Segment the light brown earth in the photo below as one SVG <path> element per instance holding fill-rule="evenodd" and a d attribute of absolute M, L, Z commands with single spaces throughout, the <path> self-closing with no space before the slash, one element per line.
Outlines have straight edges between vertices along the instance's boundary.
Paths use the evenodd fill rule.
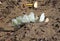
<path fill-rule="evenodd" d="M 20 0 L 22 1 L 18 0 L 0 0 L 1 3 L 2 1 L 2 4 L 0 4 L 0 41 L 60 41 L 60 0 L 29 0 L 31 1 L 27 0 Z M 21 16 L 25 14 L 27 14 L 28 15 L 31 11 L 35 13 L 35 15 L 40 16 L 42 12 L 43 14 L 43 11 L 48 19 L 49 17 L 49 22 L 47 23 L 44 22 L 40 23 L 27 23 L 22 25 L 16 26 L 15 27 L 11 26 L 11 21 L 12 19 L 18 17 L 16 16 Z M 38 8 L 36 9 L 32 7 L 34 6 L 30 7 L 25 5 L 25 4 L 30 3 L 35 3 L 33 2 L 38 1 Z"/>

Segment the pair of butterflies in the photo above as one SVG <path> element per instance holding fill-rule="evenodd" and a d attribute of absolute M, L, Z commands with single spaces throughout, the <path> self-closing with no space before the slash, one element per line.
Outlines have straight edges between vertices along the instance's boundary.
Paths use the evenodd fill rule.
<path fill-rule="evenodd" d="M 31 11 L 29 15 L 27 15 L 16 17 L 16 19 L 12 19 L 12 24 L 15 25 L 19 25 L 25 23 L 36 22 L 37 19 L 38 21 L 38 17 L 35 17 L 34 13 L 32 12 Z M 45 19 L 45 14 L 43 12 L 39 18 L 39 22 L 43 22 Z"/>

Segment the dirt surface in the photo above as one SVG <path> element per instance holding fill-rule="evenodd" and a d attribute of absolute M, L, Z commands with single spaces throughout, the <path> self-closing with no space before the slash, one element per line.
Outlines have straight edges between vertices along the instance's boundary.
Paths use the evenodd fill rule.
<path fill-rule="evenodd" d="M 0 2 L 3 4 L 0 4 L 0 41 L 60 41 L 60 0 L 0 0 Z M 35 15 L 40 16 L 42 12 L 43 13 L 44 12 L 47 18 L 48 17 L 49 18 L 49 22 L 47 23 L 44 22 L 40 23 L 27 23 L 22 25 L 16 26 L 13 27 L 11 24 L 11 19 L 16 18 L 18 16 L 20 16 L 26 14 L 28 15 L 31 11 L 35 13 Z M 38 1 L 38 8 L 36 9 L 32 7 L 31 7 L 24 5 L 28 3 L 32 3 L 32 4 L 36 1 Z"/>

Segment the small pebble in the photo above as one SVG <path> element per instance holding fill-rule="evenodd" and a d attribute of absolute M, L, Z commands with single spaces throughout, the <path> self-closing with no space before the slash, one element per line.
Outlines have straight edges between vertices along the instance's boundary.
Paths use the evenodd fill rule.
<path fill-rule="evenodd" d="M 34 8 L 38 8 L 38 3 L 37 0 L 34 4 Z"/>
<path fill-rule="evenodd" d="M 35 20 L 38 20 L 39 17 L 37 16 L 36 15 Z"/>
<path fill-rule="evenodd" d="M 1 0 L 0 3 L 1 4 L 2 4 Z"/>
<path fill-rule="evenodd" d="M 49 22 L 49 18 L 46 18 L 45 22 Z"/>

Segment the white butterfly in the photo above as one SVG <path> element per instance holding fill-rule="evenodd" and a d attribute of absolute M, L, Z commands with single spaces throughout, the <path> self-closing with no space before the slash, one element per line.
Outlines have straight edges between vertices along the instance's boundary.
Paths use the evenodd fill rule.
<path fill-rule="evenodd" d="M 15 25 L 13 26 L 18 25 L 18 21 L 16 19 L 12 19 L 12 24 Z"/>
<path fill-rule="evenodd" d="M 29 23 L 30 21 L 27 15 L 24 15 L 22 19 L 22 23 Z"/>
<path fill-rule="evenodd" d="M 30 21 L 31 22 L 35 22 L 35 17 L 33 12 L 30 12 L 29 16 L 28 14 L 28 17 Z"/>
<path fill-rule="evenodd" d="M 18 22 L 18 24 L 21 24 L 22 22 L 22 16 L 18 16 L 20 17 L 16 17 L 16 19 Z"/>
<path fill-rule="evenodd" d="M 38 20 L 38 19 L 37 15 L 36 18 L 33 12 L 29 12 L 31 13 L 28 15 L 24 15 L 23 17 L 21 16 L 15 18 L 17 19 L 12 19 L 12 23 L 13 25 L 17 25 L 25 23 L 36 22 L 34 21 Z M 43 22 L 45 20 L 45 16 L 43 12 L 40 17 L 39 22 Z"/>
<path fill-rule="evenodd" d="M 40 17 L 39 22 L 43 22 L 45 19 L 45 13 L 42 13 Z"/>

